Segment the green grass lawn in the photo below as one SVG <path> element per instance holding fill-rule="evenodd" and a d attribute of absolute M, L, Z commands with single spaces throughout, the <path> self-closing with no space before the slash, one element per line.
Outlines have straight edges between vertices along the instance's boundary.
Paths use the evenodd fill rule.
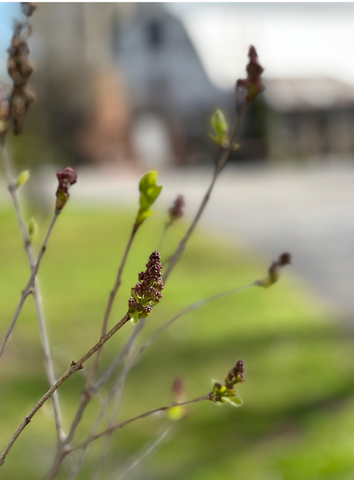
<path fill-rule="evenodd" d="M 243 358 L 247 369 L 245 382 L 237 389 L 245 404 L 239 408 L 205 402 L 190 406 L 188 417 L 175 424 L 173 437 L 126 478 L 206 480 L 226 478 L 248 480 L 348 480 L 354 478 L 354 378 L 353 337 L 338 326 L 315 300 L 308 288 L 292 275 L 290 267 L 286 267 L 279 283 L 267 290 L 255 287 L 212 302 L 181 318 L 154 342 L 131 372 L 124 391 L 119 419 L 124 419 L 149 409 L 170 403 L 172 382 L 177 374 L 183 377 L 189 398 L 209 393 L 213 379 L 223 380 L 227 372 L 239 358 Z M 59 219 L 44 257 L 39 276 L 57 376 L 66 370 L 72 359 L 79 359 L 98 339 L 103 313 L 130 230 L 134 213 L 107 209 L 76 209 L 69 203 Z M 272 259 L 265 260 L 220 234 L 199 228 L 166 285 L 163 299 L 149 318 L 139 340 L 140 344 L 166 321 L 191 303 L 223 291 L 247 284 L 264 275 Z M 21 420 L 47 389 L 33 301 L 30 297 L 25 305 L 5 355 L 0 361 L 1 449 Z M 0 476 L 4 480 L 35 480 L 43 478 L 51 462 L 55 447 L 55 436 L 49 401 L 23 433 L 8 457 Z M 0 251 L 0 332 L 3 337 L 29 274 L 13 211 L 2 209 L 0 213 L 1 238 Z M 155 439 L 168 420 L 157 415 L 137 422 L 115 433 L 102 479 L 116 479 L 137 450 Z M 142 227 L 133 246 L 110 321 L 113 326 L 126 312 L 130 290 L 151 254 L 158 247 L 164 219 L 154 214 Z M 59 391 L 66 429 L 74 413 L 86 378 L 80 371 L 67 381 Z M 134 328 L 129 322 L 105 347 L 100 370 L 109 365 Z M 99 439 L 90 449 L 78 479 L 92 478 L 104 441 Z M 99 405 L 92 401 L 73 444 L 82 441 L 94 423 Z M 186 225 L 179 223 L 169 231 L 162 250 L 163 260 L 172 252 Z M 68 458 L 59 479 L 67 479 L 72 460 Z M 46 222 L 41 227 L 35 244 L 40 245 L 47 226 Z"/>

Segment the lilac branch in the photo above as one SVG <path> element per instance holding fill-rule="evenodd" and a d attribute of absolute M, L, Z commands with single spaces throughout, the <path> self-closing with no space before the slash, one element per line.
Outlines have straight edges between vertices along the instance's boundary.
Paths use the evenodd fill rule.
<path fill-rule="evenodd" d="M 4 352 L 9 339 L 14 328 L 20 313 L 25 302 L 27 298 L 30 294 L 34 292 L 35 288 L 35 278 L 37 274 L 41 261 L 46 250 L 47 244 L 53 228 L 60 212 L 56 211 L 55 212 L 50 225 L 36 262 L 33 267 L 31 275 L 29 280 L 25 288 L 22 292 L 20 301 L 17 307 L 14 315 L 10 325 L 3 341 L 0 348 L 0 359 Z"/>
<path fill-rule="evenodd" d="M 156 413 L 161 412 L 168 410 L 177 406 L 182 406 L 210 399 L 210 394 L 208 394 L 191 400 L 179 403 L 175 402 L 167 406 L 157 408 L 144 413 L 134 417 L 111 426 L 99 434 L 95 435 L 88 439 L 84 442 L 70 450 L 73 451 L 84 448 L 92 442 L 104 436 L 112 433 L 128 424 L 132 423 L 138 420 L 152 415 Z"/>
<path fill-rule="evenodd" d="M 149 455 L 162 443 L 169 434 L 171 431 L 174 425 L 170 425 L 164 430 L 150 446 L 144 448 L 144 452 L 143 450 L 137 457 L 120 475 L 117 480 L 121 480 L 130 472 L 135 468 Z"/>
<path fill-rule="evenodd" d="M 185 235 L 180 242 L 175 252 L 170 259 L 168 266 L 164 275 L 164 282 L 166 282 L 172 270 L 182 254 L 185 248 L 187 243 L 193 232 L 209 200 L 215 184 L 218 177 L 228 160 L 231 153 L 234 149 L 234 143 L 238 135 L 242 120 L 247 108 L 246 103 L 240 110 L 235 127 L 232 134 L 229 142 L 227 148 L 223 148 L 219 158 L 216 164 L 212 180 L 210 185 L 202 200 L 201 204 L 193 221 Z"/>
<path fill-rule="evenodd" d="M 37 404 L 24 419 L 14 433 L 4 450 L 0 458 L 0 468 L 3 464 L 7 456 L 17 439 L 36 414 L 44 404 L 53 394 L 59 387 L 63 383 L 78 370 L 84 368 L 84 363 L 102 347 L 113 335 L 129 321 L 129 318 L 128 312 L 122 319 L 81 358 L 78 362 L 73 361 L 69 368 L 47 392 L 40 400 Z"/>

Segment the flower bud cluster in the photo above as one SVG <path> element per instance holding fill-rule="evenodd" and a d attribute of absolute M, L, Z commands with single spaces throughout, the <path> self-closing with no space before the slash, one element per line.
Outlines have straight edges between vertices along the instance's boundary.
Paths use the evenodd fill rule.
<path fill-rule="evenodd" d="M 153 306 L 157 304 L 161 300 L 162 296 L 161 292 L 164 287 L 164 283 L 161 274 L 162 265 L 160 261 L 160 253 L 155 251 L 149 256 L 149 261 L 146 265 L 147 268 L 145 272 L 141 272 L 138 277 L 139 280 L 135 287 L 131 289 L 131 296 L 128 303 L 129 304 L 129 308 L 128 312 L 133 324 L 137 324 L 140 318 L 145 318 L 149 316 L 152 310 Z"/>
<path fill-rule="evenodd" d="M 28 19 L 36 8 L 34 3 L 23 3 L 22 10 L 27 19 L 23 22 L 19 23 L 15 26 L 14 32 L 8 52 L 9 54 L 7 67 L 9 75 L 13 81 L 13 86 L 11 96 L 10 116 L 12 120 L 15 135 L 21 134 L 23 127 L 24 117 L 31 103 L 35 102 L 35 95 L 30 90 L 28 86 L 29 79 L 33 72 L 34 68 L 28 57 L 30 52 L 28 44 L 28 39 L 31 34 L 31 28 L 28 23 Z"/>
<path fill-rule="evenodd" d="M 238 398 L 236 390 L 233 388 L 236 383 L 244 382 L 244 377 L 243 375 L 245 371 L 243 360 L 239 360 L 234 367 L 230 370 L 225 379 L 225 384 L 223 385 L 218 382 L 214 383 L 213 391 L 209 395 L 209 399 L 214 402 L 218 402 L 223 403 L 228 402 L 234 405 L 241 405 L 242 403 L 240 399 Z"/>
<path fill-rule="evenodd" d="M 250 59 L 248 64 L 246 68 L 248 75 L 245 80 L 239 79 L 236 85 L 236 90 L 241 88 L 245 90 L 246 96 L 245 98 L 248 103 L 252 102 L 258 93 L 261 93 L 265 88 L 262 83 L 261 76 L 264 70 L 260 64 L 258 60 L 256 49 L 252 46 L 250 46 L 248 55 Z"/>
<path fill-rule="evenodd" d="M 170 222 L 171 224 L 182 217 L 184 213 L 183 210 L 185 203 L 183 195 L 178 195 L 172 206 L 169 210 Z"/>
<path fill-rule="evenodd" d="M 62 171 L 57 172 L 57 176 L 59 183 L 58 188 L 56 194 L 57 199 L 56 204 L 56 210 L 59 214 L 63 208 L 68 200 L 70 196 L 68 191 L 69 187 L 77 182 L 77 175 L 74 169 L 70 167 L 67 167 Z"/>

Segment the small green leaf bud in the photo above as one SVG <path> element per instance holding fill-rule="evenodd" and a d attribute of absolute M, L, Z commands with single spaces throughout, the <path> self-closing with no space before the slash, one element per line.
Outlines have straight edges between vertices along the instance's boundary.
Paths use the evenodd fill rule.
<path fill-rule="evenodd" d="M 142 177 L 139 183 L 140 197 L 140 208 L 137 216 L 136 225 L 137 226 L 141 225 L 148 216 L 152 214 L 150 208 L 157 198 L 162 190 L 162 186 L 156 186 L 157 178 L 157 171 L 149 171 Z"/>
<path fill-rule="evenodd" d="M 30 172 L 27 170 L 23 171 L 23 173 L 22 171 L 17 180 L 17 188 L 19 188 L 25 184 L 28 180 L 30 177 Z"/>
<path fill-rule="evenodd" d="M 229 144 L 228 135 L 228 126 L 223 113 L 220 109 L 217 109 L 213 115 L 212 114 L 211 122 L 215 132 L 215 135 L 211 135 L 211 139 L 212 137 L 221 147 L 227 148 Z"/>
<path fill-rule="evenodd" d="M 32 217 L 30 220 L 28 227 L 29 239 L 30 242 L 32 242 L 36 236 L 38 231 L 38 227 L 35 219 Z"/>

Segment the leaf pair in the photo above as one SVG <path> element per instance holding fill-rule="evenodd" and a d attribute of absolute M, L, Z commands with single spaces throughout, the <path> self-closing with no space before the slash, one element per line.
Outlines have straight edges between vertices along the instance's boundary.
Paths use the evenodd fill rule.
<path fill-rule="evenodd" d="M 162 190 L 162 186 L 156 186 L 157 178 L 157 171 L 150 171 L 141 178 L 139 185 L 140 195 L 140 208 L 137 216 L 136 225 L 140 226 L 147 217 L 153 213 L 150 210 L 150 208 L 157 198 Z"/>
<path fill-rule="evenodd" d="M 228 126 L 225 117 L 223 113 L 220 109 L 217 109 L 213 115 L 212 114 L 211 122 L 215 132 L 215 135 L 210 134 L 210 137 L 219 145 L 223 148 L 229 148 L 230 140 L 228 134 Z M 240 146 L 234 143 L 233 146 L 235 150 Z"/>

